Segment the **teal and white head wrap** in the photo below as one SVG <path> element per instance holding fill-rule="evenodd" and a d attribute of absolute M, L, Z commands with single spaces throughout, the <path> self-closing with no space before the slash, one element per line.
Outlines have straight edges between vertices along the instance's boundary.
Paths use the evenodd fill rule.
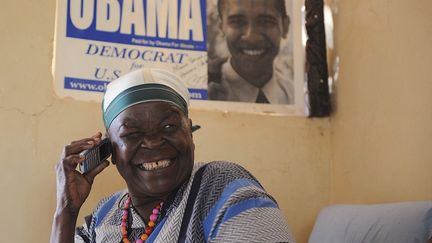
<path fill-rule="evenodd" d="M 129 73 L 109 83 L 105 92 L 102 105 L 103 111 L 103 116 L 105 127 L 109 128 L 113 120 L 124 110 L 134 105 L 146 102 L 157 101 L 161 101 L 168 102 L 178 107 L 186 116 L 188 115 L 189 97 L 189 93 L 187 89 L 184 85 L 181 79 L 172 73 L 159 68 L 144 68 Z"/>

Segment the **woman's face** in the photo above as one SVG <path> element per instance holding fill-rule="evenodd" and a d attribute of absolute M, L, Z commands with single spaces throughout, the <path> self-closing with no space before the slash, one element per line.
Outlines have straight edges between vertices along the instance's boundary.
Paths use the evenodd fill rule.
<path fill-rule="evenodd" d="M 174 105 L 164 102 L 149 102 L 135 105 L 128 108 L 117 116 L 108 130 L 108 135 L 113 146 L 113 162 L 115 162 L 119 172 L 126 182 L 130 193 L 141 196 L 160 197 L 164 197 L 168 195 L 175 189 L 188 179 L 192 170 L 194 158 L 194 146 L 191 132 L 189 119 Z"/>

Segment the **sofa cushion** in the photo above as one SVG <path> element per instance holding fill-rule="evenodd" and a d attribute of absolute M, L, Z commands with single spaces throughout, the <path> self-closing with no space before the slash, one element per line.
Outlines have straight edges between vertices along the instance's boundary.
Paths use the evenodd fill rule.
<path fill-rule="evenodd" d="M 432 200 L 425 202 L 408 202 L 368 205 L 336 205 L 325 208 L 320 212 L 309 239 L 309 243 L 358 243 L 362 242 L 379 243 L 415 243 L 413 242 L 423 243 L 432 237 Z"/>

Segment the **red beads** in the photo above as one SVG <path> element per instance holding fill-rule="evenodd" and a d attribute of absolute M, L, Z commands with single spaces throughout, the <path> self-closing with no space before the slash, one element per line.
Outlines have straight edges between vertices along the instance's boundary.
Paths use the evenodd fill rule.
<path fill-rule="evenodd" d="M 135 243 L 141 243 L 145 242 L 153 231 L 154 228 L 157 222 L 160 212 L 160 208 L 162 207 L 163 203 L 162 201 L 161 203 L 156 206 L 152 211 L 152 213 L 149 217 L 149 221 L 146 228 L 145 227 L 145 231 L 138 240 L 135 241 Z M 129 239 L 128 238 L 127 225 L 128 211 L 130 207 L 131 199 L 129 195 L 125 202 L 124 207 L 122 214 L 121 230 L 122 236 L 122 242 L 125 243 L 130 243 Z"/>
<path fill-rule="evenodd" d="M 153 230 L 153 227 L 146 227 L 145 232 L 145 234 L 150 235 Z"/>

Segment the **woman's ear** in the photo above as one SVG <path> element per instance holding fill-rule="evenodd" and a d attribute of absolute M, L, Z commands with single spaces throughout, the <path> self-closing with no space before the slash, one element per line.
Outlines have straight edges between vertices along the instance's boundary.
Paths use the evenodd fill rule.
<path fill-rule="evenodd" d="M 193 128 L 192 121 L 189 117 L 188 121 L 189 119 L 189 127 L 191 135 L 191 137 L 193 137 L 192 132 L 193 134 Z"/>
<path fill-rule="evenodd" d="M 201 126 L 199 125 L 193 125 L 192 121 L 193 120 L 189 119 L 189 125 L 191 132 L 192 133 L 201 128 Z"/>

